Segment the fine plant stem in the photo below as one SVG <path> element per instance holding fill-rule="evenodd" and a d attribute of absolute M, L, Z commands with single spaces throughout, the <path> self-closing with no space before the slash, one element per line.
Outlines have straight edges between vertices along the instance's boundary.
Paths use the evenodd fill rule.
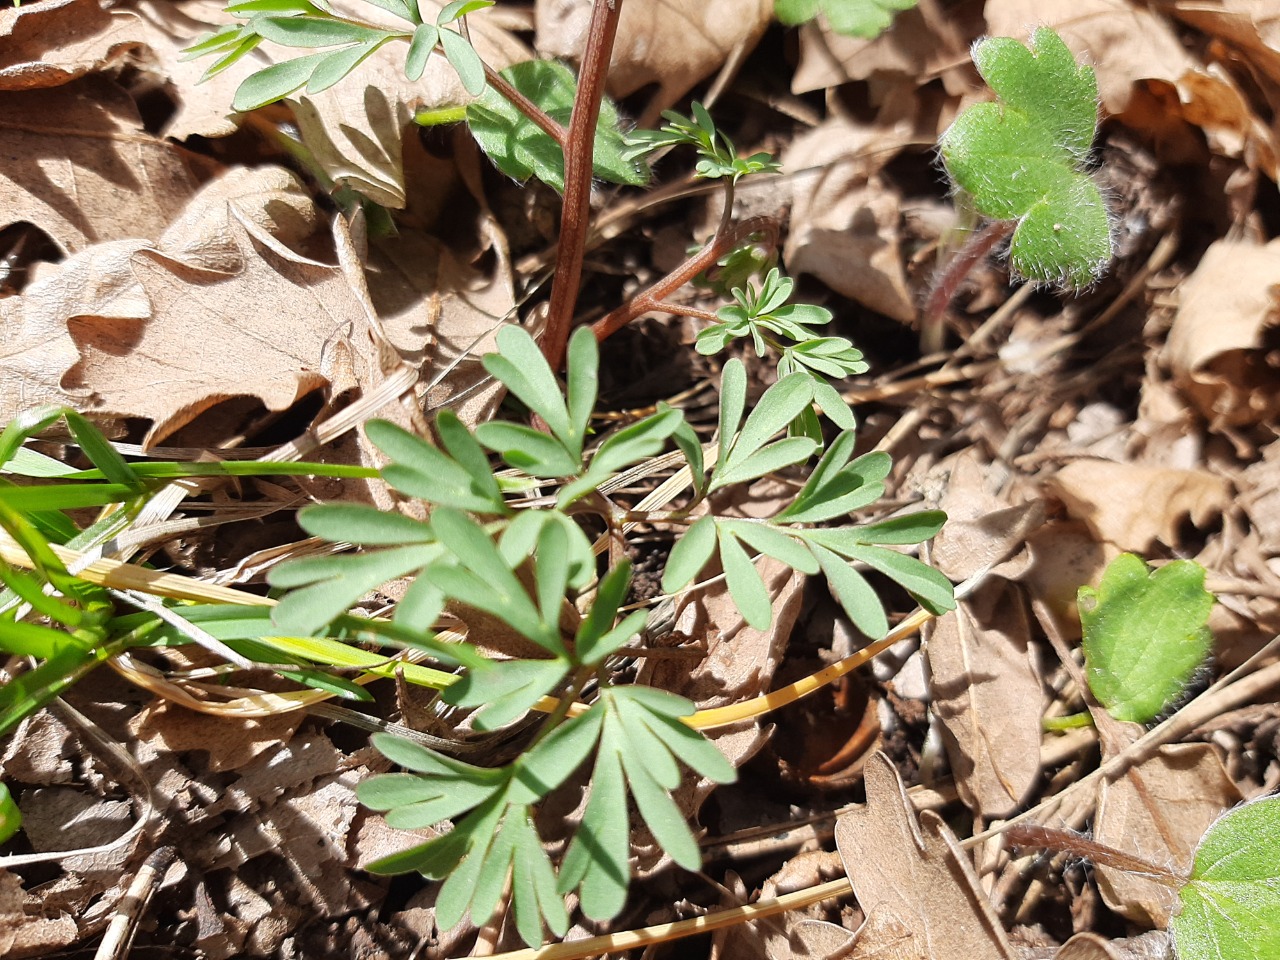
<path fill-rule="evenodd" d="M 500 95 L 506 99 L 528 119 L 554 140 L 566 154 L 569 141 L 568 131 L 559 123 L 507 81 L 501 74 L 487 63 L 483 63 L 484 71 L 488 82 Z"/>
<path fill-rule="evenodd" d="M 663 302 L 679 288 L 710 267 L 753 233 L 764 232 L 769 233 L 771 245 L 776 239 L 777 225 L 772 219 L 765 217 L 754 217 L 716 234 L 703 249 L 686 260 L 668 275 L 595 323 L 592 328 L 598 340 L 602 341 L 642 315 L 667 309 Z M 683 309 L 674 312 L 684 313 Z"/>
<path fill-rule="evenodd" d="M 992 221 L 973 234 L 950 261 L 939 271 L 925 305 L 921 333 L 922 349 L 927 353 L 937 352 L 942 346 L 942 336 L 946 312 L 959 291 L 960 287 L 980 261 L 1013 231 L 1017 221 Z"/>
<path fill-rule="evenodd" d="M 1175 889 L 1186 885 L 1187 877 L 1143 859 L 1077 834 L 1032 823 L 1022 823 L 1010 827 L 1003 833 L 1009 843 L 1022 847 L 1037 847 L 1087 859 L 1095 864 L 1114 868 L 1147 878 Z"/>
<path fill-rule="evenodd" d="M 564 151 L 565 163 L 564 193 L 557 258 L 547 321 L 541 345 L 544 356 L 554 371 L 562 366 L 579 289 L 589 225 L 589 207 L 595 136 L 602 96 L 623 0 L 595 0 Z"/>
<path fill-rule="evenodd" d="M 664 301 L 655 305 L 656 309 L 675 315 L 684 316 L 705 321 L 709 323 L 717 322 L 718 318 L 714 312 L 700 308 Z"/>

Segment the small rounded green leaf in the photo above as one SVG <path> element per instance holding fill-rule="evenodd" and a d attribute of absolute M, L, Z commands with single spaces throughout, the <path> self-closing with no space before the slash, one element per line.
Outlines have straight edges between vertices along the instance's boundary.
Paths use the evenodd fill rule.
<path fill-rule="evenodd" d="M 1116 719 L 1144 723 L 1154 719 L 1179 696 L 1208 653 L 1213 639 L 1206 625 L 1215 598 L 1204 588 L 1205 570 L 1193 561 L 1177 560 L 1153 571 L 1134 554 L 1122 554 L 1109 564 L 1097 589 L 1081 587 L 1078 596 L 1088 683 L 1095 697 Z"/>
<path fill-rule="evenodd" d="M 674 593 L 687 585 L 705 566 L 715 551 L 716 537 L 716 526 L 714 516 L 705 516 L 694 522 L 673 547 L 664 571 L 662 586 L 664 593 Z"/>
<path fill-rule="evenodd" d="M 239 112 L 245 112 L 256 109 L 288 96 L 305 86 L 314 70 L 330 54 L 322 52 L 297 58 L 273 65 L 248 77 L 242 82 L 233 98 L 233 109 Z"/>
<path fill-rule="evenodd" d="M 411 41 L 405 64 L 405 73 L 408 80 L 416 82 L 421 79 L 429 59 L 436 46 L 439 39 L 439 29 L 433 24 L 423 23 L 417 27 Z"/>

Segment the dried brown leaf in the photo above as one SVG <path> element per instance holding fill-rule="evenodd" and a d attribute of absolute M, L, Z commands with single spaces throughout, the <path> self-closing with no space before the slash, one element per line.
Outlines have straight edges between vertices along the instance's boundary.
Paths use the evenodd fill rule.
<path fill-rule="evenodd" d="M 1030 627 L 1018 587 L 995 578 L 937 623 L 926 648 L 931 673 L 935 712 L 947 734 L 946 745 L 960 798 L 984 818 L 1005 817 L 1018 807 L 1040 775 L 1040 723 L 1045 707 L 1044 688 L 1029 654 Z"/>
<path fill-rule="evenodd" d="M 1263 246 L 1223 239 L 1211 245 L 1192 274 L 1182 283 L 1180 302 L 1164 351 L 1176 382 L 1207 418 L 1219 425 L 1238 426 L 1264 422 L 1280 412 L 1280 370 L 1268 340 L 1280 318 L 1280 240 Z"/>
<path fill-rule="evenodd" d="M 1010 564 L 1002 563 L 1021 551 L 1028 538 L 1044 520 L 1044 505 L 1038 500 L 1014 505 L 989 491 L 989 467 L 982 462 L 971 448 L 957 457 L 939 506 L 947 515 L 948 522 L 934 539 L 930 560 L 934 566 L 954 581 L 963 581 L 987 567 L 1011 580 L 1022 572 L 1019 567 L 1025 566 L 1025 556 Z"/>
<path fill-rule="evenodd" d="M 831 960 L 845 955 L 854 941 L 854 934 L 840 925 L 817 919 L 816 908 L 810 908 L 811 917 L 802 912 L 789 912 L 777 917 L 730 927 L 715 934 L 711 956 L 713 960 Z M 825 851 L 807 851 L 794 856 L 760 886 L 760 897 L 770 898 L 813 886 L 840 876 L 844 872 L 837 853 Z M 738 881 L 731 885 L 739 903 L 746 899 L 746 888 Z"/>
<path fill-rule="evenodd" d="M 148 741 L 158 748 L 174 752 L 201 751 L 208 754 L 207 770 L 216 772 L 237 770 L 267 751 L 275 749 L 290 739 L 305 716 L 301 711 L 293 711 L 265 718 L 241 719 L 203 715 L 160 699 L 147 705 L 129 721 L 129 730 L 135 737 Z"/>
<path fill-rule="evenodd" d="M 157 237 L 195 191 L 194 180 L 174 146 L 146 133 L 132 100 L 115 84 L 100 78 L 84 78 L 56 88 L 0 93 L 0 132 L 5 144 L 5 162 L 0 168 L 0 228 L 23 221 L 36 225 L 67 252 L 76 252 L 97 241 Z"/>
<path fill-rule="evenodd" d="M 137 42 L 136 19 L 129 11 L 110 9 L 99 0 L 47 0 L 42 3 L 19 6 L 0 11 L 0 90 L 18 90 L 59 86 L 88 73 L 100 70 Z"/>
<path fill-rule="evenodd" d="M 855 894 L 868 919 L 859 932 L 853 956 L 882 958 L 886 960 L 1012 960 L 1014 954 L 992 908 L 981 891 L 974 870 L 945 823 L 929 811 L 921 815 L 919 826 L 899 775 L 887 756 L 878 753 L 866 766 L 867 804 L 839 817 L 835 829 L 836 842 Z"/>
<path fill-rule="evenodd" d="M 669 107 L 696 83 L 719 69 L 740 45 L 749 50 L 763 33 L 773 16 L 773 0 L 666 0 L 660 3 L 634 3 L 623 6 L 609 71 L 609 91 L 616 96 L 625 96 L 651 83 L 658 86 L 655 102 L 659 109 Z M 537 34 L 536 45 L 540 53 L 554 57 L 578 59 L 584 46 L 592 3 L 588 0 L 538 0 L 536 7 Z"/>
<path fill-rule="evenodd" d="M 1064 503 L 1070 516 L 1086 524 L 1096 539 L 1139 554 L 1148 554 L 1157 541 L 1177 547 L 1179 525 L 1186 516 L 1199 528 L 1227 507 L 1231 502 L 1230 484 L 1224 479 L 1202 470 L 1186 470 L 1094 459 L 1080 459 L 1066 465 L 1047 481 L 1047 489 Z"/>
<path fill-rule="evenodd" d="M 1196 845 L 1213 821 L 1242 798 L 1213 745 L 1200 743 L 1168 744 L 1113 782 L 1100 782 L 1094 836 L 1100 842 L 1183 875 L 1189 874 Z M 1177 904 L 1177 890 L 1149 878 L 1103 865 L 1097 865 L 1098 885 L 1106 905 L 1134 922 L 1164 930 Z"/>
<path fill-rule="evenodd" d="M 1275 83 L 1280 84 L 1280 14 L 1272 0 L 1220 0 L 1212 4 L 1187 0 L 1176 0 L 1162 5 L 1180 20 L 1229 43 L 1244 53 L 1247 60 Z"/>

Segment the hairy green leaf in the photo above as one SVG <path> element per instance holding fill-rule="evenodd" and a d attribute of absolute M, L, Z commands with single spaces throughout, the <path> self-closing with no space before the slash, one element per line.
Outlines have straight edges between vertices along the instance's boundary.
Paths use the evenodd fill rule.
<path fill-rule="evenodd" d="M 889 27 L 896 13 L 914 8 L 919 0 L 775 0 L 775 14 L 781 22 L 787 25 L 796 25 L 813 19 L 821 12 L 825 15 L 832 29 L 838 33 L 872 40 Z"/>
<path fill-rule="evenodd" d="M 1155 718 L 1180 696 L 1196 669 L 1202 664 L 1214 640 L 1206 624 L 1215 599 L 1204 587 L 1205 569 L 1192 561 L 1176 560 L 1153 571 L 1135 554 L 1122 554 L 1109 564 L 1097 589 L 1080 587 L 1078 605 L 1084 633 L 1083 644 L 1089 685 L 1095 697 L 1116 719 L 1145 723 Z"/>

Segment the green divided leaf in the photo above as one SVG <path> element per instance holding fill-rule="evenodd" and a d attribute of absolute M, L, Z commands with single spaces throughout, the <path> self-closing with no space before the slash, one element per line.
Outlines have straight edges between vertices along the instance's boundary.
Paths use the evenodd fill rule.
<path fill-rule="evenodd" d="M 824 14 L 832 29 L 837 33 L 869 39 L 873 39 L 889 27 L 896 13 L 915 7 L 918 0 L 775 0 L 775 14 L 781 22 L 787 25 L 796 25 L 814 19 L 820 12 Z"/>
<path fill-rule="evenodd" d="M 1215 599 L 1204 587 L 1205 569 L 1192 561 L 1178 560 L 1152 571 L 1138 556 L 1123 553 L 1109 564 L 1097 589 L 1080 587 L 1078 598 L 1088 683 L 1095 697 L 1117 719 L 1142 723 L 1150 722 L 1176 700 L 1209 652 L 1213 637 L 1206 624 Z"/>
<path fill-rule="evenodd" d="M 467 122 L 478 144 L 503 173 L 520 181 L 535 177 L 560 192 L 564 189 L 564 159 L 560 146 L 489 85 L 477 100 L 467 106 Z M 500 71 L 503 77 L 556 121 L 567 126 L 576 90 L 576 79 L 568 67 L 555 61 L 535 60 L 517 64 Z M 649 179 L 648 168 L 642 161 L 627 158 L 616 107 L 606 98 L 601 105 L 596 134 L 593 171 L 595 175 L 610 182 L 636 186 L 644 185 Z"/>
<path fill-rule="evenodd" d="M 987 38 L 974 46 L 974 62 L 1000 101 L 974 105 L 963 112 L 940 139 L 941 152 L 950 177 L 970 196 L 978 213 L 997 219 L 1018 221 L 1009 247 L 1013 266 L 1021 275 L 1036 281 L 1081 286 L 1096 280 L 1112 255 L 1110 215 L 1098 187 L 1081 168 L 1096 134 L 1098 89 L 1092 68 L 1079 66 L 1061 38 L 1049 28 L 1035 30 L 1029 48 L 1009 38 Z"/>
<path fill-rule="evenodd" d="M 1267 796 L 1235 808 L 1216 820 L 1202 838 L 1195 854 L 1191 877 L 1179 893 L 1182 908 L 1169 924 L 1179 960 L 1269 960 L 1280 955 L 1280 797 Z"/>

